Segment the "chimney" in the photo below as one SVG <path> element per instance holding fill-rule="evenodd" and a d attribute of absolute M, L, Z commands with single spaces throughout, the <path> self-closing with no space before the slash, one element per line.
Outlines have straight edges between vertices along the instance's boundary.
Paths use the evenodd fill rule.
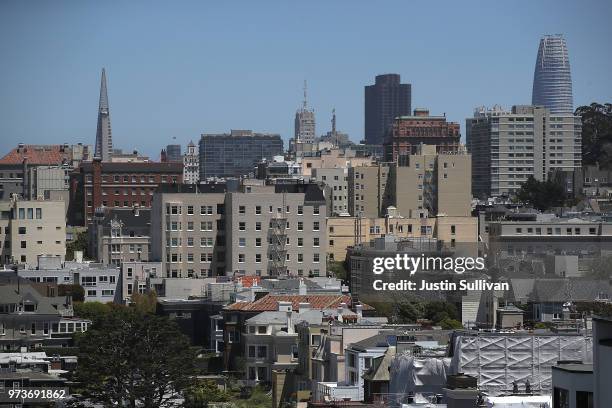
<path fill-rule="evenodd" d="M 292 334 L 295 332 L 294 329 L 292 318 L 292 313 L 294 313 L 290 310 L 288 310 L 287 312 L 286 310 L 287 322 L 287 332 L 288 334 Z"/>
<path fill-rule="evenodd" d="M 139 216 L 139 205 L 138 203 L 134 203 L 133 210 L 133 215 L 137 217 Z"/>
<path fill-rule="evenodd" d="M 299 295 L 307 295 L 307 287 L 302 277 L 299 282 Z"/>
<path fill-rule="evenodd" d="M 307 311 L 311 309 L 311 304 L 308 302 L 300 302 L 299 305 L 299 313 L 301 313 L 305 311 Z"/>
<path fill-rule="evenodd" d="M 359 322 L 363 317 L 363 307 L 361 303 L 360 303 L 356 305 L 356 312 Z"/>

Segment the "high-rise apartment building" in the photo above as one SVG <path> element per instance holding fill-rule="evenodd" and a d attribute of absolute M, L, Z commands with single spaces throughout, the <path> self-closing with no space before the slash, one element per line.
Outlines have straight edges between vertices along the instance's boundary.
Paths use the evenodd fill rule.
<path fill-rule="evenodd" d="M 573 107 L 572 84 L 570 66 L 567 47 L 565 39 L 560 35 L 548 35 L 543 37 L 540 41 L 534 73 L 532 100 L 532 105 L 543 106 L 549 110 L 551 114 L 571 114 L 574 112 Z"/>
<path fill-rule="evenodd" d="M 183 157 L 183 179 L 185 184 L 195 184 L 199 183 L 199 147 L 191 141 L 187 144 L 187 149 Z"/>
<path fill-rule="evenodd" d="M 413 115 L 409 116 L 400 116 L 395 118 L 389 132 L 384 144 L 385 150 L 386 161 L 399 163 L 401 167 L 409 156 L 416 153 L 421 144 L 436 146 L 437 152 L 441 152 L 458 151 L 460 144 L 460 124 L 453 122 L 448 122 L 445 116 L 431 116 L 428 109 L 419 108 L 414 110 Z"/>
<path fill-rule="evenodd" d="M 316 138 L 315 127 L 315 117 L 314 110 L 308 107 L 307 102 L 307 94 L 306 81 L 304 84 L 304 98 L 302 106 L 296 111 L 295 118 L 294 143 L 305 143 L 309 144 L 314 143 Z"/>
<path fill-rule="evenodd" d="M 103 161 L 110 161 L 111 159 L 113 149 L 112 136 L 110 117 L 109 105 L 107 89 L 105 69 L 103 67 L 102 71 L 100 92 L 98 116 L 95 151 L 94 156 L 99 158 Z"/>
<path fill-rule="evenodd" d="M 283 155 L 283 142 L 279 134 L 254 133 L 250 130 L 231 130 L 231 133 L 217 134 L 202 134 L 199 144 L 200 166 L 200 181 L 205 181 L 209 178 L 222 177 L 241 177 L 255 172 L 255 168 L 262 159 L 271 161 L 275 155 Z"/>
<path fill-rule="evenodd" d="M 466 140 L 468 149 L 472 156 L 473 196 L 482 197 L 509 196 L 517 192 L 530 175 L 541 181 L 546 181 L 552 172 L 566 172 L 571 173 L 581 168 L 581 118 L 570 113 L 562 114 L 554 114 L 542 106 L 514 106 L 510 112 L 497 107 L 487 109 L 483 107 L 475 109 L 474 117 L 466 119 Z"/>
<path fill-rule="evenodd" d="M 377 145 L 382 145 L 389 129 L 392 124 L 394 119 L 399 116 L 409 115 L 411 111 L 411 84 L 403 84 L 401 83 L 399 74 L 387 74 L 376 76 L 374 85 L 369 85 L 365 87 L 365 124 L 364 135 L 366 144 Z"/>

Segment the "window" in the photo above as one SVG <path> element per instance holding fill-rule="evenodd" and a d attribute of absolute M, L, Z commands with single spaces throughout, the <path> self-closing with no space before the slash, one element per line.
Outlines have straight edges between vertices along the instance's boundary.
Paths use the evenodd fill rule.
<path fill-rule="evenodd" d="M 261 215 L 261 206 L 256 206 L 255 209 L 255 214 L 257 215 Z"/>
<path fill-rule="evenodd" d="M 239 214 L 240 214 L 244 215 L 246 211 L 245 208 L 245 206 L 241 205 L 239 207 Z"/>
<path fill-rule="evenodd" d="M 187 206 L 187 215 L 194 215 L 194 208 L 191 204 L 190 206 Z"/>
<path fill-rule="evenodd" d="M 297 214 L 299 215 L 303 215 L 303 207 L 302 205 L 298 205 L 297 210 Z"/>
<path fill-rule="evenodd" d="M 313 231 L 319 231 L 319 223 L 320 222 L 317 221 L 313 222 Z"/>
<path fill-rule="evenodd" d="M 298 237 L 297 240 L 297 245 L 298 247 L 302 247 L 303 245 L 303 239 L 302 237 Z"/>
<path fill-rule="evenodd" d="M 239 254 L 238 257 L 238 263 L 244 263 L 245 261 L 245 254 Z"/>
<path fill-rule="evenodd" d="M 319 215 L 319 206 L 314 206 L 313 209 L 313 215 Z"/>
<path fill-rule="evenodd" d="M 22 235 L 25 234 L 26 234 L 26 227 L 19 227 L 18 230 L 18 234 Z"/>
<path fill-rule="evenodd" d="M 255 262 L 257 263 L 261 263 L 261 254 L 256 254 L 255 257 Z"/>
<path fill-rule="evenodd" d="M 256 238 L 255 241 L 255 247 L 261 247 L 261 238 Z"/>
<path fill-rule="evenodd" d="M 320 259 L 320 254 L 318 253 L 314 253 L 313 256 L 313 261 L 314 263 L 318 263 Z"/>
<path fill-rule="evenodd" d="M 240 238 L 239 239 L 239 247 L 245 247 L 246 245 L 246 238 L 242 237 Z"/>
<path fill-rule="evenodd" d="M 242 231 L 246 231 L 246 223 L 244 222 L 239 222 L 239 230 Z"/>
<path fill-rule="evenodd" d="M 256 222 L 255 226 L 255 230 L 257 231 L 261 231 L 261 222 Z"/>
<path fill-rule="evenodd" d="M 315 247 L 319 247 L 319 239 L 318 237 L 314 237 L 313 240 L 313 246 Z"/>

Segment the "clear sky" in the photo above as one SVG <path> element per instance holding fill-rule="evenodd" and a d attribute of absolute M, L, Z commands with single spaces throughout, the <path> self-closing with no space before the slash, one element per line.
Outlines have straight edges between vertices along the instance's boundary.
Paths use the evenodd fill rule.
<path fill-rule="evenodd" d="M 0 1 L 0 154 L 20 143 L 94 143 L 101 67 L 107 68 L 113 138 L 116 147 L 138 150 L 158 159 L 161 147 L 174 141 L 184 144 L 205 132 L 223 132 L 232 128 L 281 133 L 285 140 L 292 136 L 294 115 L 301 102 L 303 79 L 309 80 L 309 104 L 316 109 L 317 135 L 329 130 L 332 107 L 336 109 L 339 130 L 348 132 L 355 142 L 363 137 L 363 86 L 372 83 L 376 74 L 400 73 L 403 81 L 412 83 L 412 107 L 428 107 L 433 115 L 446 113 L 449 119 L 461 123 L 463 133 L 465 120 L 477 105 L 529 103 L 538 42 L 542 34 L 563 33 L 567 39 L 573 78 L 575 106 L 612 100 L 612 2 L 608 0 L 450 1 L 319 0 L 301 1 L 59 1 Z"/>

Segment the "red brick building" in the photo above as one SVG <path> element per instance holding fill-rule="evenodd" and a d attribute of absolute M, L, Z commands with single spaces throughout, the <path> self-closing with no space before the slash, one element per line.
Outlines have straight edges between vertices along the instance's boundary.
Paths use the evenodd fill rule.
<path fill-rule="evenodd" d="M 460 143 L 460 124 L 453 122 L 447 122 L 446 116 L 430 116 L 428 109 L 415 109 L 413 116 L 402 116 L 395 118 L 390 132 L 384 144 L 386 160 L 401 163 L 411 154 L 415 154 L 417 146 L 420 144 L 436 145 L 438 152 L 458 151 Z"/>
<path fill-rule="evenodd" d="M 130 208 L 136 206 L 150 208 L 154 192 L 160 184 L 171 184 L 182 183 L 183 171 L 183 163 L 158 163 L 154 162 L 124 163 L 103 162 L 94 158 L 94 162 L 83 162 L 70 176 L 70 205 L 69 216 L 71 225 L 79 225 L 86 226 L 92 219 L 95 209 L 100 207 L 115 208 Z"/>

